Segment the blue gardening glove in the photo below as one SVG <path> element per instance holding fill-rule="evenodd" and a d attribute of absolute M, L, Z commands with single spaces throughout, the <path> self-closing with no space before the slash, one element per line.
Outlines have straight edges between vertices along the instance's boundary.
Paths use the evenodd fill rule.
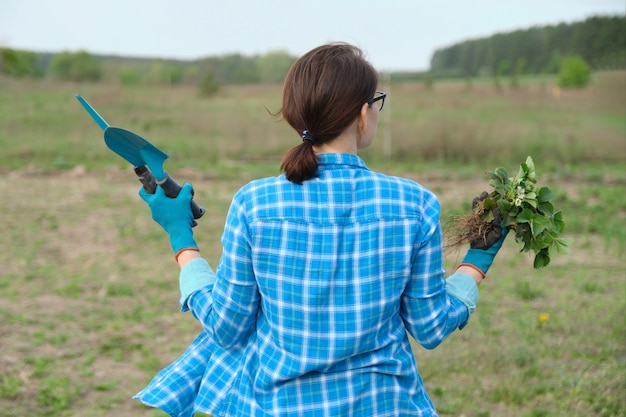
<path fill-rule="evenodd" d="M 508 229 L 502 226 L 502 216 L 496 207 L 493 211 L 494 219 L 490 222 L 489 229 L 483 238 L 470 242 L 470 249 L 469 249 L 460 265 L 475 267 L 485 277 L 495 257 L 502 245 L 508 233 Z M 474 210 L 480 201 L 489 197 L 488 192 L 484 192 L 478 197 L 473 199 L 472 205 Z"/>
<path fill-rule="evenodd" d="M 154 194 L 148 194 L 142 186 L 139 191 L 140 197 L 147 203 L 150 208 L 153 220 L 159 224 L 169 235 L 170 243 L 177 259 L 179 254 L 184 250 L 198 250 L 198 246 L 193 237 L 192 227 L 194 223 L 193 215 L 191 209 L 191 203 L 193 191 L 191 184 L 185 182 L 178 196 L 174 198 L 167 197 L 161 187 L 157 186 Z"/>

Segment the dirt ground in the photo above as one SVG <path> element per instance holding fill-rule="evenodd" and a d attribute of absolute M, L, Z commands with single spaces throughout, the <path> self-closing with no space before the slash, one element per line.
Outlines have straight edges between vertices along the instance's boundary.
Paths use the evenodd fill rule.
<path fill-rule="evenodd" d="M 115 415 L 120 417 L 160 415 L 129 399 L 159 369 L 174 359 L 195 336 L 199 329 L 189 316 L 183 321 L 177 310 L 177 268 L 171 259 L 165 235 L 154 225 L 144 204 L 137 195 L 139 185 L 130 169 L 116 168 L 88 170 L 81 166 L 68 171 L 49 172 L 31 166 L 20 170 L 3 172 L 0 176 L 0 213 L 4 226 L 0 259 L 0 349 L 0 373 L 18 386 L 12 392 L 0 386 L 0 417 L 44 413 L 48 415 L 87 416 Z M 219 235 L 232 194 L 247 178 L 236 178 L 220 181 L 193 170 L 175 172 L 179 180 L 194 183 L 197 199 L 209 209 L 199 228 L 200 245 L 207 250 L 208 258 L 215 266 L 219 251 Z M 487 186 L 484 178 L 453 178 L 434 172 L 411 177 L 437 193 L 443 206 L 467 203 Z M 559 188 L 575 195 L 578 181 L 559 182 Z M 623 261 L 606 254 L 606 263 L 622 269 Z M 568 260 L 555 258 L 555 265 L 564 264 Z"/>

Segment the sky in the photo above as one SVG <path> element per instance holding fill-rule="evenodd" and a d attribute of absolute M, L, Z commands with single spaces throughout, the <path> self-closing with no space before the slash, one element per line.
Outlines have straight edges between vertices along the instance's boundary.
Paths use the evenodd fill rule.
<path fill-rule="evenodd" d="M 594 15 L 626 15 L 626 1 L 622 0 L 311 0 L 90 0 L 0 0 L 0 46 L 37 52 L 84 51 L 96 54 L 193 60 L 206 57 L 237 53 L 250 56 L 275 51 L 283 51 L 298 56 L 321 44 L 331 42 L 349 42 L 363 49 L 367 57 L 379 71 L 419 71 L 429 69 L 431 57 L 436 50 L 459 42 L 532 27 L 580 21 Z"/>

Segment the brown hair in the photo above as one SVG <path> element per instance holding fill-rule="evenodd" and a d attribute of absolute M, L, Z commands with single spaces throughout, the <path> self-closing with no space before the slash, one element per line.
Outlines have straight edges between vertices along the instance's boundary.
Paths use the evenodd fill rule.
<path fill-rule="evenodd" d="M 312 146 L 329 142 L 339 136 L 358 116 L 363 105 L 374 96 L 378 82 L 377 72 L 369 62 L 365 59 L 361 50 L 354 46 L 342 43 L 334 43 L 317 47 L 299 58 L 291 67 L 284 81 L 282 107 L 279 113 L 299 135 L 304 136 L 304 130 L 308 131 L 310 136 L 292 149 L 284 156 L 281 167 L 289 181 L 299 184 L 317 175 L 317 159 Z"/>

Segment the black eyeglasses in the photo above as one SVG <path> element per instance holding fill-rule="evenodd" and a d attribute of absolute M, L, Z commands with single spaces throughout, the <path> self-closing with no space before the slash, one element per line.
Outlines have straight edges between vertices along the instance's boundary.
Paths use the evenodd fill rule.
<path fill-rule="evenodd" d="M 380 111 L 383 109 L 386 96 L 386 93 L 381 91 L 377 91 L 375 96 L 367 102 L 370 107 L 375 103 L 377 103 L 378 110 Z"/>

